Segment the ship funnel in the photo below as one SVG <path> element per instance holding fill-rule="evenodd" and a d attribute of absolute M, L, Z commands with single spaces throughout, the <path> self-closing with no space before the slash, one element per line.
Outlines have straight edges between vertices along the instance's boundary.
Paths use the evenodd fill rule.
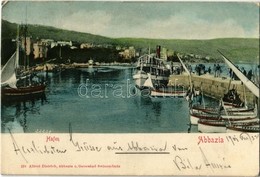
<path fill-rule="evenodd" d="M 157 45 L 156 52 L 156 57 L 158 58 L 162 57 L 160 55 L 161 50 L 161 46 L 159 45 Z"/>

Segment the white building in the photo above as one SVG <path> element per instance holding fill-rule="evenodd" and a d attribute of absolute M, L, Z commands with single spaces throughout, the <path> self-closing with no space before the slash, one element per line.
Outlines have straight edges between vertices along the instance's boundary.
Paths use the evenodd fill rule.
<path fill-rule="evenodd" d="M 33 49 L 34 59 L 41 58 L 47 58 L 47 54 L 48 48 L 47 49 L 48 43 L 45 42 L 47 41 L 38 40 L 40 41 L 35 42 L 33 45 Z"/>
<path fill-rule="evenodd" d="M 56 41 L 57 45 L 64 46 L 72 46 L 72 41 L 57 41 L 57 43 Z"/>

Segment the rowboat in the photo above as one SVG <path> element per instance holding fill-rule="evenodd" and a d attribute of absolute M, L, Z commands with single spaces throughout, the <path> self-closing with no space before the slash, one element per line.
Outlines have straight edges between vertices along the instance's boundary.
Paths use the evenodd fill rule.
<path fill-rule="evenodd" d="M 184 87 L 179 88 L 175 87 L 166 87 L 168 88 L 156 89 L 151 89 L 151 91 L 150 96 L 153 97 L 180 97 L 184 98 L 186 95 L 186 91 L 182 88 Z"/>
<path fill-rule="evenodd" d="M 219 112 L 223 112 L 225 111 L 221 108 L 205 107 L 204 107 L 200 105 L 194 105 L 196 106 L 192 106 L 191 111 L 192 112 L 197 113 L 204 112 L 210 114 L 218 114 Z M 225 108 L 227 112 L 234 113 L 243 113 L 250 112 L 254 111 L 255 108 L 251 107 L 250 108 L 244 107 L 240 107 L 236 108 L 232 107 L 233 108 Z"/>
<path fill-rule="evenodd" d="M 244 132 L 249 133 L 259 133 L 259 123 L 258 125 L 246 126 L 237 125 L 233 125 L 227 126 L 227 131 L 225 132 L 230 133 L 240 133 Z"/>
<path fill-rule="evenodd" d="M 193 125 L 197 125 L 199 120 L 219 120 L 232 121 L 247 120 L 252 119 L 257 117 L 257 115 L 256 114 L 240 115 L 216 115 L 204 113 L 191 113 L 190 116 L 190 123 Z"/>
<path fill-rule="evenodd" d="M 252 126 L 259 125 L 259 119 L 257 118 L 252 118 L 254 119 L 242 120 L 235 121 L 219 120 L 199 120 L 198 123 L 198 131 L 204 133 L 226 133 L 227 126 Z"/>

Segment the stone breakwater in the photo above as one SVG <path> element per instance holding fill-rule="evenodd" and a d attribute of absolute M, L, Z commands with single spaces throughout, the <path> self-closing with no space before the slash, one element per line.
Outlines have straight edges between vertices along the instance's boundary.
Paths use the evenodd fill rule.
<path fill-rule="evenodd" d="M 197 89 L 202 89 L 203 93 L 207 96 L 217 99 L 219 99 L 223 97 L 226 92 L 227 94 L 228 88 L 233 89 L 231 88 L 235 88 L 240 96 L 241 100 L 245 101 L 244 100 L 245 96 L 244 95 L 244 86 L 242 82 L 240 81 L 233 81 L 232 79 L 231 84 L 230 83 L 230 79 L 228 78 L 217 78 L 211 75 L 206 74 L 200 76 L 192 74 L 191 79 L 192 82 L 196 90 Z M 171 75 L 169 79 L 169 85 L 174 85 L 176 82 L 176 85 L 180 84 L 181 85 L 188 88 L 190 85 L 189 76 L 184 74 L 180 75 Z M 250 104 L 254 104 L 256 99 L 252 92 L 245 87 L 245 91 L 247 102 Z M 230 88 L 229 85 L 229 83 L 230 84 Z"/>

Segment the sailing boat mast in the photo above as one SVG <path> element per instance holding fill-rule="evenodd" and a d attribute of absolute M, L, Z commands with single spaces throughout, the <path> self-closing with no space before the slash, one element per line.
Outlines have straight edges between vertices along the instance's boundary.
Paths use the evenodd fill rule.
<path fill-rule="evenodd" d="M 27 34 L 28 30 L 27 23 L 27 7 L 26 5 L 26 10 L 25 23 L 26 24 L 22 25 L 22 33 L 24 40 L 24 61 L 25 73 L 29 68 L 29 58 L 27 54 Z M 29 44 L 30 46 L 30 43 Z"/>
<path fill-rule="evenodd" d="M 177 56 L 179 60 L 181 63 L 181 64 L 186 72 L 187 72 L 189 77 L 189 82 L 192 90 L 193 85 L 192 84 L 192 80 L 190 71 L 188 70 L 186 66 L 181 59 L 177 53 Z"/>
<path fill-rule="evenodd" d="M 15 68 L 17 69 L 19 66 L 19 25 L 18 23 L 17 30 L 16 44 L 16 64 Z"/>
<path fill-rule="evenodd" d="M 62 45 L 60 44 L 59 57 L 59 59 L 62 59 L 61 49 Z"/>
<path fill-rule="evenodd" d="M 25 57 L 25 66 L 26 68 L 25 69 L 27 70 L 29 66 L 29 62 L 27 54 L 27 26 L 25 23 L 24 28 L 24 48 L 25 52 L 24 50 L 25 54 L 24 53 Z"/>
<path fill-rule="evenodd" d="M 150 66 L 150 73 L 152 73 L 152 65 L 151 67 L 152 62 L 151 59 L 152 61 L 150 50 L 150 43 L 149 46 L 149 53 L 148 57 Z"/>
<path fill-rule="evenodd" d="M 226 57 L 219 51 L 218 51 L 222 56 L 225 62 L 233 71 L 248 89 L 258 98 L 259 98 L 259 87 L 249 80 L 235 65 Z"/>

